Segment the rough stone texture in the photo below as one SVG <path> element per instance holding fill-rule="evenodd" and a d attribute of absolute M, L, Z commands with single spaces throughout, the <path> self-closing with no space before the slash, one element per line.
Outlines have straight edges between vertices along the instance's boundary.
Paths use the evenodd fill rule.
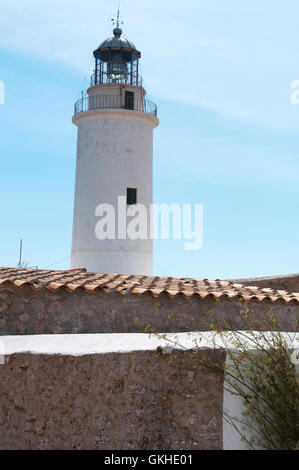
<path fill-rule="evenodd" d="M 223 376 L 194 370 L 194 351 L 184 352 L 161 356 L 149 351 L 130 354 L 117 353 L 76 357 L 72 356 L 17 354 L 6 357 L 6 364 L 0 366 L 0 449 L 151 449 L 222 449 L 222 424 Z M 225 351 L 217 351 L 217 360 L 225 360 Z M 202 350 L 200 354 L 213 354 L 207 350 Z"/>
<path fill-rule="evenodd" d="M 249 308 L 256 318 L 262 318 L 271 310 L 277 316 L 284 331 L 294 331 L 296 322 L 299 318 L 299 304 L 294 302 L 287 303 L 280 301 L 273 303 L 269 301 L 251 301 L 247 304 L 237 299 L 231 300 L 227 299 L 215 300 L 212 296 L 201 300 L 195 297 L 188 300 L 178 294 L 174 299 L 162 293 L 157 299 L 150 294 L 136 295 L 122 295 L 118 293 L 106 294 L 100 290 L 89 294 L 80 289 L 72 293 L 62 289 L 55 293 L 44 288 L 38 291 L 33 291 L 28 285 L 18 288 L 4 284 L 0 289 L 0 335 L 61 334 L 90 333 L 108 333 L 143 332 L 146 325 L 150 323 L 155 330 L 161 332 L 180 332 L 194 330 L 208 330 L 206 314 L 211 311 L 208 321 L 222 325 L 225 318 L 234 328 L 247 329 L 240 319 L 240 314 Z"/>
<path fill-rule="evenodd" d="M 233 282 L 241 283 L 245 286 L 256 286 L 264 288 L 270 288 L 280 290 L 286 290 L 290 292 L 299 292 L 299 274 L 292 274 L 294 275 L 264 277 L 254 278 L 245 279 L 233 280 Z"/>

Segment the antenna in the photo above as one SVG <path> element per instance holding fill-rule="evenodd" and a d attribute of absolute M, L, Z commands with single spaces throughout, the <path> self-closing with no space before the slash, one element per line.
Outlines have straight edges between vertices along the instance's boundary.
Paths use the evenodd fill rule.
<path fill-rule="evenodd" d="M 19 262 L 17 266 L 19 268 L 21 268 L 22 264 L 22 249 L 23 241 L 21 238 L 20 243 L 19 259 Z"/>
<path fill-rule="evenodd" d="M 26 269 L 28 265 L 27 261 L 26 263 L 22 261 L 22 253 L 23 245 L 23 241 L 21 238 L 20 243 L 19 260 L 17 267 L 18 268 L 22 268 Z"/>

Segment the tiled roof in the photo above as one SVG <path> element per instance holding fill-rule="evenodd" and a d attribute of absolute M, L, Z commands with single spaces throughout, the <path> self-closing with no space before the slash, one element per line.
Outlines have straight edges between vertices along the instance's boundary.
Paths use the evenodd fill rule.
<path fill-rule="evenodd" d="M 7 283 L 19 288 L 27 284 L 36 291 L 45 288 L 51 291 L 62 289 L 72 292 L 82 288 L 85 292 L 92 292 L 100 290 L 108 294 L 114 292 L 124 295 L 129 294 L 140 295 L 148 293 L 156 297 L 164 293 L 172 297 L 179 295 L 189 298 L 194 296 L 202 299 L 210 295 L 216 298 L 224 297 L 230 299 L 241 299 L 245 301 L 256 300 L 260 301 L 267 300 L 274 302 L 279 301 L 299 303 L 299 293 L 292 293 L 287 291 L 268 288 L 261 288 L 254 286 L 246 286 L 228 281 L 205 279 L 195 279 L 128 275 L 106 274 L 88 273 L 84 269 L 59 271 L 6 268 L 0 268 L 0 288 Z"/>

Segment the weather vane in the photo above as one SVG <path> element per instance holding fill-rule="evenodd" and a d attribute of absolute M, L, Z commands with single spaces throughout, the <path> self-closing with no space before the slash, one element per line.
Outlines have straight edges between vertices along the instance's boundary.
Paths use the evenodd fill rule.
<path fill-rule="evenodd" d="M 118 9 L 118 10 L 116 18 L 114 17 L 111 18 L 111 21 L 116 28 L 117 28 L 121 27 L 119 26 L 124 24 L 123 21 L 120 20 L 120 3 Z"/>

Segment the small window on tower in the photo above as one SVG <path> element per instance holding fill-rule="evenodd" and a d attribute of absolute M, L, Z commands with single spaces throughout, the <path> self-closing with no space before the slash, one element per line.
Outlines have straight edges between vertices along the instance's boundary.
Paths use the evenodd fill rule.
<path fill-rule="evenodd" d="M 126 91 L 125 92 L 125 109 L 132 110 L 134 110 L 134 92 Z"/>
<path fill-rule="evenodd" d="M 127 188 L 127 203 L 128 205 L 132 205 L 137 203 L 137 189 L 135 188 Z"/>

